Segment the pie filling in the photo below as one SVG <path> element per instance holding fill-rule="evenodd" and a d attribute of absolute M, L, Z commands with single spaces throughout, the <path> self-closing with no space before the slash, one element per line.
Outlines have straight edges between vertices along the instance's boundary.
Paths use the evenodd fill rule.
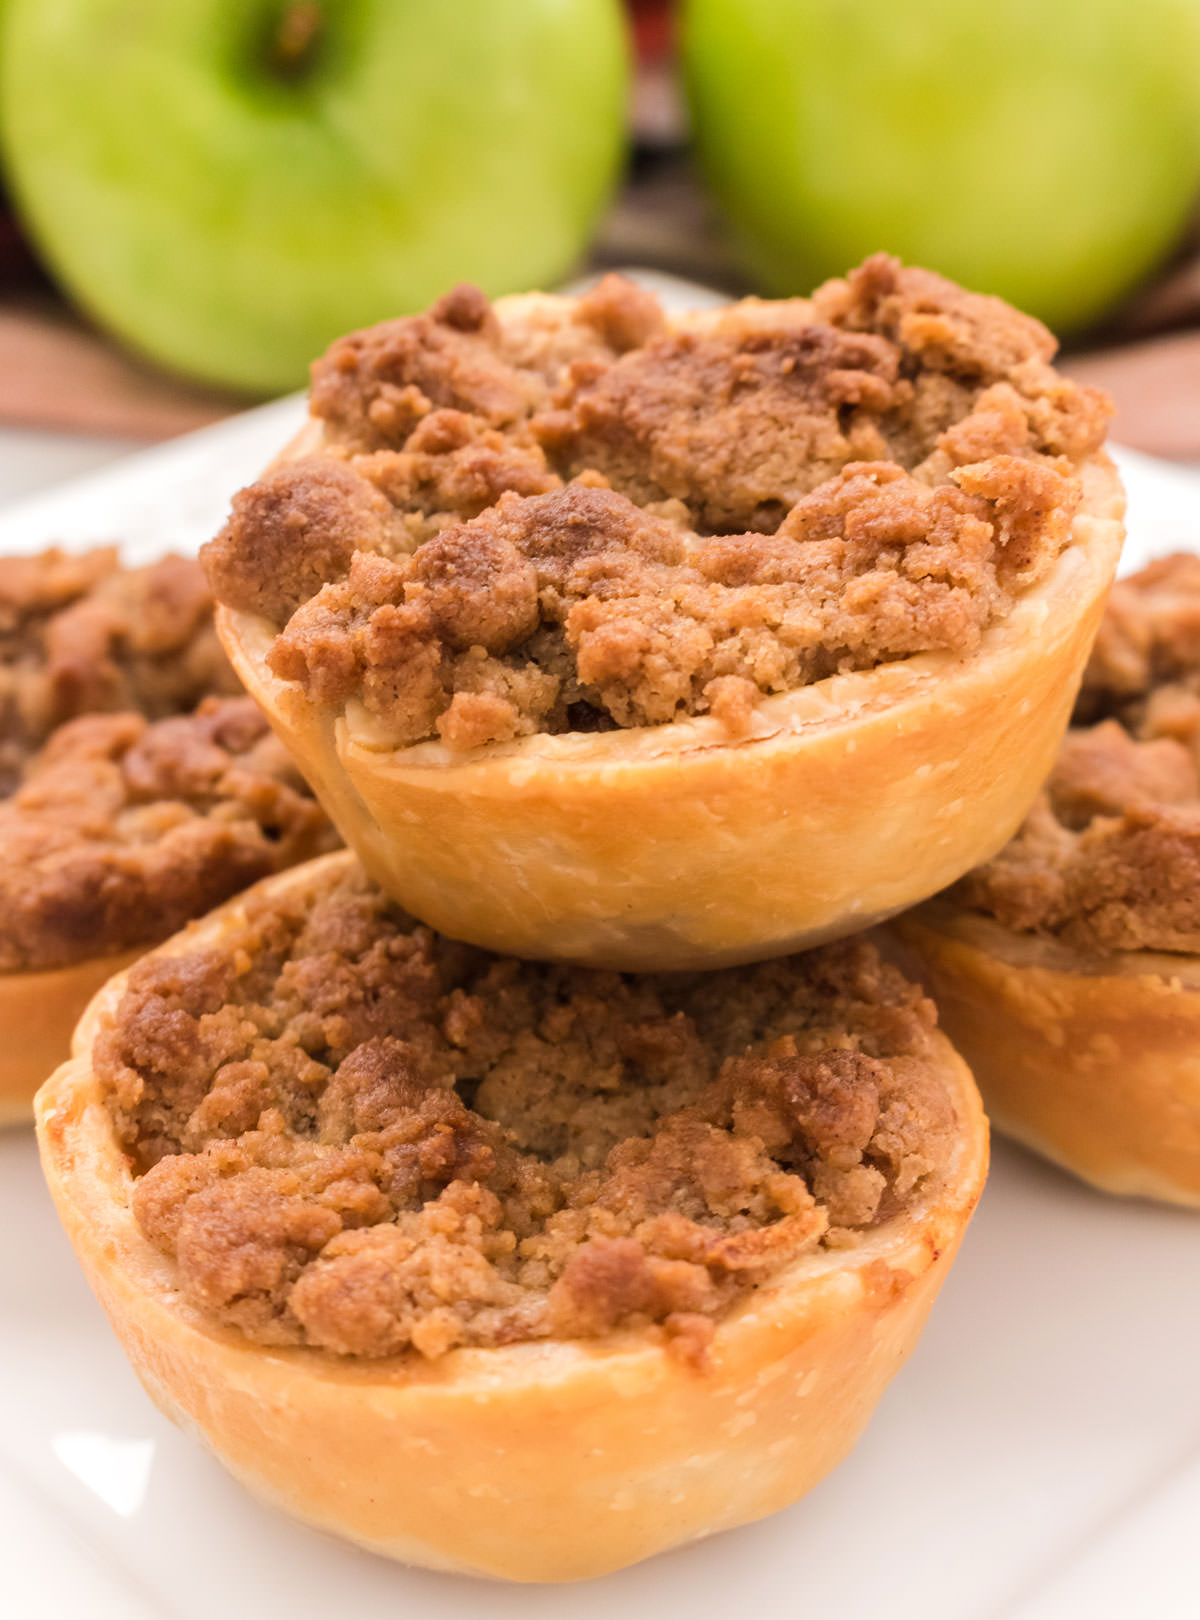
<path fill-rule="evenodd" d="M 57 727 L 80 714 L 132 710 L 154 719 L 192 709 L 206 694 L 234 694 L 240 688 L 215 636 L 210 595 L 198 562 L 173 555 L 145 568 L 122 568 L 116 549 L 107 546 L 76 557 L 53 549 L 32 557 L 0 557 L 0 797 L 14 792 L 29 761 Z"/>
<path fill-rule="evenodd" d="M 343 709 L 368 739 L 397 748 L 432 738 L 460 751 L 529 734 L 655 725 L 709 713 L 733 736 L 747 732 L 762 697 L 927 650 L 970 654 L 985 630 L 1054 565 L 1081 499 L 1079 465 L 1102 445 L 1109 409 L 1105 398 L 1056 374 L 1050 334 L 1006 305 L 880 255 L 804 300 L 738 303 L 691 329 L 672 333 L 654 297 L 614 275 L 582 298 L 522 301 L 499 315 L 479 292 L 462 286 L 422 314 L 342 338 L 314 368 L 310 412 L 324 425 L 324 451 L 288 462 L 242 493 L 205 559 L 217 599 L 274 625 L 269 666 L 314 701 Z"/>
<path fill-rule="evenodd" d="M 778 961 L 706 975 L 626 976 L 496 957 L 418 926 L 354 869 L 315 892 L 251 896 L 244 917 L 214 946 L 143 959 L 93 1057 L 134 1181 L 133 1210 L 146 1238 L 173 1259 L 180 1292 L 192 1307 L 263 1345 L 307 1345 L 348 1357 L 439 1356 L 454 1347 L 603 1335 L 619 1327 L 646 1328 L 687 1359 L 702 1359 L 719 1315 L 800 1256 L 853 1246 L 874 1228 L 930 1196 L 946 1174 L 957 1127 L 954 1103 L 932 1054 L 933 1007 L 861 939 Z"/>
<path fill-rule="evenodd" d="M 1018 834 L 995 859 L 971 872 L 950 892 L 965 905 L 992 915 L 1008 928 L 1055 937 L 1084 952 L 1138 951 L 1200 952 L 1200 556 L 1178 554 L 1155 562 L 1114 587 L 1071 724 L 1049 783 Z"/>

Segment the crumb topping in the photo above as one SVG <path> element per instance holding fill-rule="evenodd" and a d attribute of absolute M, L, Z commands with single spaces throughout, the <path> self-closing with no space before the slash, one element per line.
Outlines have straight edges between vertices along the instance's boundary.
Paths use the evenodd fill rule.
<path fill-rule="evenodd" d="M 256 880 L 337 845 L 331 828 L 252 699 L 206 698 L 194 713 L 152 721 L 133 713 L 83 715 L 62 725 L 26 766 L 21 786 L 0 805 L 0 971 L 50 968 L 159 941 Z"/>
<path fill-rule="evenodd" d="M 622 1325 L 653 1327 L 682 1356 L 701 1358 L 721 1312 L 798 1256 L 857 1243 L 865 1231 L 910 1207 L 945 1171 L 956 1125 L 953 1104 L 930 1056 L 933 1007 L 864 941 L 845 942 L 798 957 L 705 975 L 625 976 L 495 957 L 417 926 L 351 867 L 312 893 L 250 898 L 245 922 L 218 947 L 142 960 L 94 1055 L 118 1132 L 135 1172 L 134 1213 L 148 1239 L 175 1261 L 180 1289 L 194 1305 L 263 1345 L 308 1344 L 343 1356 L 441 1355 L 455 1346 L 602 1335 Z"/>
<path fill-rule="evenodd" d="M 211 601 L 201 568 L 196 561 L 173 555 L 145 568 L 122 569 L 115 548 L 101 548 L 76 557 L 53 548 L 33 557 L 0 557 L 0 797 L 13 792 L 29 759 L 60 724 L 83 713 L 134 710 L 154 719 L 192 708 L 205 695 L 237 692 L 238 683 L 220 648 L 212 622 Z"/>
<path fill-rule="evenodd" d="M 275 624 L 270 667 L 317 702 L 346 709 L 374 741 L 399 748 L 433 737 L 459 751 L 537 733 L 652 725 L 709 713 L 733 735 L 745 732 L 762 697 L 926 650 L 968 654 L 1062 551 L 1081 498 L 1079 465 L 1103 443 L 1108 401 L 1054 373 L 1050 334 L 1006 305 L 880 255 L 806 300 L 745 301 L 672 331 L 652 296 L 615 276 L 581 299 L 520 299 L 501 317 L 475 289 L 458 288 L 426 313 L 342 338 L 314 368 L 310 408 L 325 430 L 323 451 L 281 466 L 236 498 L 230 520 L 204 556 L 217 599 Z"/>
<path fill-rule="evenodd" d="M 972 872 L 951 892 L 965 904 L 991 914 L 1009 928 L 1054 936 L 1083 951 L 1200 951 L 1200 556 L 1180 554 L 1159 560 L 1115 585 L 1084 680 L 1073 721 L 1049 781 L 1019 833 L 994 860 Z"/>

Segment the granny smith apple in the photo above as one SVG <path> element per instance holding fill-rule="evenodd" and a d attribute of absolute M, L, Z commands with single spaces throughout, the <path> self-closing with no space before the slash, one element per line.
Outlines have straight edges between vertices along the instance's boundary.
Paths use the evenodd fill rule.
<path fill-rule="evenodd" d="M 625 27 L 617 0 L 4 0 L 0 39 L 0 135 L 23 214 L 52 270 L 93 317 L 150 357 L 196 377 L 264 392 L 297 385 L 309 360 L 341 331 L 425 305 L 461 277 L 493 294 L 553 282 L 576 261 L 620 168 L 627 83 Z"/>
<path fill-rule="evenodd" d="M 881 248 L 930 266 L 974 288 L 1001 294 L 1061 330 L 1095 320 L 1157 262 L 1178 237 L 1200 189 L 1200 0 L 773 0 L 687 0 L 683 31 L 685 75 L 700 160 L 763 283 L 776 292 L 799 292 Z"/>

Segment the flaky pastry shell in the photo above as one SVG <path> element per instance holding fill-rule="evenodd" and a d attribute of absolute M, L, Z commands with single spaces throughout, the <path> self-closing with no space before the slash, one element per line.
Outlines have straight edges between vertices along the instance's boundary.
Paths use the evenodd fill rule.
<path fill-rule="evenodd" d="M 944 1180 L 924 1201 L 872 1232 L 855 1248 L 817 1253 L 794 1263 L 719 1320 L 707 1364 L 697 1368 L 670 1354 L 655 1330 L 625 1330 L 597 1340 L 526 1342 L 492 1349 L 459 1348 L 430 1363 L 415 1356 L 360 1362 L 309 1349 L 264 1348 L 208 1320 L 181 1299 L 170 1264 L 141 1234 L 130 1208 L 132 1180 L 90 1061 L 94 1038 L 124 992 L 120 976 L 99 993 L 76 1033 L 73 1056 L 38 1093 L 39 1138 L 48 1182 L 77 1255 L 145 1387 L 166 1415 L 200 1435 L 232 1472 L 257 1493 L 301 1518 L 382 1554 L 427 1567 L 526 1581 L 559 1581 L 600 1575 L 670 1547 L 761 1517 L 802 1496 L 846 1454 L 916 1340 L 982 1188 L 987 1162 L 987 1126 L 970 1073 L 942 1035 L 935 1049 L 959 1119 L 956 1146 Z M 191 951 L 236 926 L 241 902 L 233 901 L 161 949 Z M 349 857 L 341 854 L 267 881 L 278 891 L 333 879 Z"/>
<path fill-rule="evenodd" d="M 39 1086 L 70 1054 L 71 1034 L 93 996 L 111 978 L 132 964 L 143 952 L 143 947 L 46 970 L 0 973 L 0 1127 L 32 1120 L 34 1094 Z"/>
<path fill-rule="evenodd" d="M 369 744 L 343 712 L 307 700 L 299 686 L 276 677 L 266 662 L 275 627 L 254 614 L 218 607 L 217 628 L 232 663 L 374 880 L 419 919 L 444 933 L 502 953 L 634 971 L 712 968 L 786 954 L 863 928 L 942 889 L 1000 848 L 1014 833 L 1052 765 L 1117 562 L 1123 537 L 1124 495 L 1113 463 L 1101 453 L 1083 465 L 1084 502 L 1068 545 L 1045 581 L 1029 589 L 970 657 L 931 652 L 766 698 L 756 706 L 753 733 L 733 741 L 711 716 L 597 733 L 540 734 L 457 754 L 434 740 L 390 751 Z M 288 454 L 319 451 L 321 428 L 313 423 Z"/>
<path fill-rule="evenodd" d="M 1086 956 L 1053 940 L 1011 931 L 994 919 L 939 898 L 894 921 L 888 931 L 901 942 L 904 968 L 923 982 L 939 1008 L 939 1021 L 971 1065 L 995 1127 L 1104 1191 L 1200 1207 L 1200 957 L 1146 951 Z"/>

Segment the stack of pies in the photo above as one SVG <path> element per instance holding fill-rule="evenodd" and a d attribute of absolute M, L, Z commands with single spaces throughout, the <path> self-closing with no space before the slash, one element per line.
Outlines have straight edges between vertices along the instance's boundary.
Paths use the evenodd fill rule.
<path fill-rule="evenodd" d="M 307 1520 L 408 1562 L 532 1581 L 592 1576 L 794 1501 L 844 1456 L 917 1336 L 983 1186 L 988 1138 L 976 1087 L 923 994 L 859 932 L 993 858 L 1021 823 L 1057 751 L 1121 547 L 1123 495 L 1104 448 L 1105 400 L 1057 375 L 1046 331 L 1006 306 L 880 256 L 806 300 L 754 302 L 674 321 L 633 284 L 611 277 L 582 298 L 487 299 L 460 287 L 427 312 L 346 337 L 315 365 L 309 427 L 237 501 L 205 558 L 226 651 L 351 848 L 260 882 L 116 977 L 97 995 L 38 1105 L 44 1164 L 71 1241 L 144 1383 L 163 1409 L 199 1432 L 240 1479 Z"/>

